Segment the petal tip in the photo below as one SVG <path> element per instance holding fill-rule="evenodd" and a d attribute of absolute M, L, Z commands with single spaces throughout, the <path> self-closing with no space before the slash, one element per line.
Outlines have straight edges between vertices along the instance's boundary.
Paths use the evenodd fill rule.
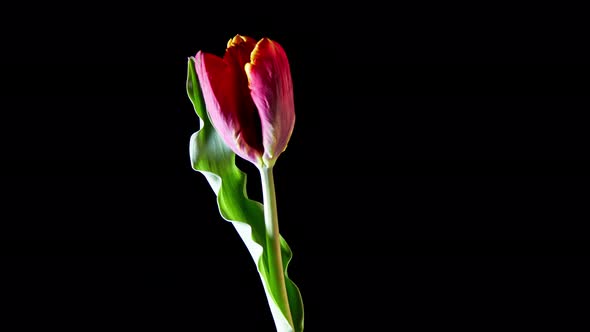
<path fill-rule="evenodd" d="M 227 44 L 227 48 L 237 46 L 243 43 L 250 43 L 254 42 L 254 39 L 250 37 L 246 36 L 243 36 L 239 34 L 236 34 L 234 37 L 229 40 Z"/>

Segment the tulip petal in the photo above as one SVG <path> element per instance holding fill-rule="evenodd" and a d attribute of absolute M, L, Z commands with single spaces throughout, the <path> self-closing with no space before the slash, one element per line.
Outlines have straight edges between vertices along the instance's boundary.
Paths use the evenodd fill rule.
<path fill-rule="evenodd" d="M 251 96 L 258 110 L 261 122 L 262 132 L 262 139 L 264 150 L 263 160 L 268 164 L 272 165 L 276 159 L 285 149 L 292 133 L 295 119 L 292 80 L 288 60 L 285 52 L 279 44 L 267 38 L 263 38 L 256 45 L 250 57 L 250 63 L 245 64 L 245 70 L 248 78 Z"/>
<path fill-rule="evenodd" d="M 249 94 L 248 81 L 243 68 L 255 44 L 252 38 L 236 36 L 229 43 L 223 59 L 217 56 L 199 51 L 195 58 L 195 68 L 200 81 L 207 110 L 212 123 L 226 144 L 239 156 L 255 164 L 259 164 L 263 149 L 261 138 L 261 129 L 259 116 L 255 106 Z"/>

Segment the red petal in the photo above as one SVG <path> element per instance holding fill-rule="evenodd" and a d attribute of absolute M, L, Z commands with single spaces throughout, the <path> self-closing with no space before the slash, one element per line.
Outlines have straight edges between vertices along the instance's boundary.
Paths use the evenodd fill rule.
<path fill-rule="evenodd" d="M 290 138 L 294 126 L 295 118 L 292 81 L 288 59 L 282 47 L 277 43 L 265 38 L 258 42 L 251 56 L 251 62 L 245 67 L 249 82 L 252 98 L 258 110 L 261 120 L 264 154 L 263 159 L 271 163 L 284 151 Z"/>
<path fill-rule="evenodd" d="M 196 70 L 200 81 L 207 110 L 212 123 L 226 144 L 237 154 L 241 157 L 257 164 L 262 153 L 262 144 L 260 130 L 260 120 L 254 104 L 249 94 L 248 81 L 243 69 L 244 64 L 248 61 L 250 53 L 254 47 L 254 41 L 247 37 L 235 36 L 229 43 L 223 59 L 211 54 L 199 52 L 196 57 Z"/>

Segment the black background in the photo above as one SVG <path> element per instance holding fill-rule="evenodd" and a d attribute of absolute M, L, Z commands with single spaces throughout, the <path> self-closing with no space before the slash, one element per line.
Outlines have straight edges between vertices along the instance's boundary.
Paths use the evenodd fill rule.
<path fill-rule="evenodd" d="M 2 330 L 40 326 L 71 330 L 152 330 L 273 331 L 273 324 L 255 268 L 234 229 L 219 217 L 213 194 L 203 176 L 190 168 L 187 142 L 199 123 L 185 92 L 186 60 L 200 50 L 222 55 L 228 39 L 237 34 L 277 40 L 289 55 L 294 83 L 297 120 L 291 142 L 275 168 L 281 232 L 295 253 L 289 272 L 303 293 L 307 330 L 418 330 L 435 327 L 469 331 L 485 328 L 552 326 L 562 329 L 582 323 L 582 311 L 575 301 L 587 298 L 587 266 L 588 176 L 588 53 L 584 51 L 586 22 L 580 9 L 513 5 L 421 7 L 340 7 L 328 11 L 307 7 L 248 12 L 244 8 L 166 7 L 144 4 L 129 9 L 101 4 L 89 8 L 54 5 L 3 11 L 0 71 L 0 179 L 2 215 L 0 225 Z M 261 199 L 256 170 L 249 164 L 238 162 L 249 175 L 249 196 Z"/>

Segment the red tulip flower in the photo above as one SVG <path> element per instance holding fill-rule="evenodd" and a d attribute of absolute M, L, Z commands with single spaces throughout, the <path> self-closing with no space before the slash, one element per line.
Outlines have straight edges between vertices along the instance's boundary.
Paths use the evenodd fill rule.
<path fill-rule="evenodd" d="M 264 38 L 257 42 L 253 38 L 237 35 L 228 42 L 226 51 L 223 58 L 199 50 L 195 58 L 195 69 L 199 79 L 207 111 L 212 124 L 223 140 L 236 154 L 258 166 L 273 166 L 277 158 L 285 149 L 292 133 L 295 120 L 292 81 L 288 59 L 283 49 L 277 42 Z"/>
<path fill-rule="evenodd" d="M 192 168 L 203 173 L 217 196 L 219 209 L 223 218 L 233 223 L 255 262 L 264 287 L 271 312 L 278 332 L 302 332 L 304 319 L 302 298 L 298 288 L 289 278 L 285 271 L 293 253 L 281 235 L 279 229 L 275 185 L 272 171 L 277 158 L 285 149 L 293 131 L 295 119 L 292 82 L 289 64 L 284 49 L 276 42 L 265 37 L 257 42 L 249 37 L 237 35 L 228 42 L 223 58 L 200 51 L 190 60 L 187 81 L 187 92 L 200 119 L 201 129 L 191 136 L 190 151 Z M 246 193 L 246 175 L 236 167 L 234 153 L 256 165 L 260 173 L 261 179 L 263 204 L 249 199 Z"/>

